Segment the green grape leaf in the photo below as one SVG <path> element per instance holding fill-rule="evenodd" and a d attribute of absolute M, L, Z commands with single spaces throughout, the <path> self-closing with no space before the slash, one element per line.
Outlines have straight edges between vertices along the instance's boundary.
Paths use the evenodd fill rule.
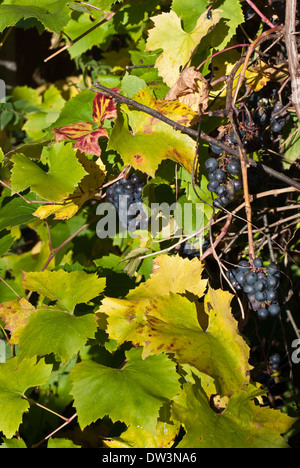
<path fill-rule="evenodd" d="M 215 412 L 211 407 L 208 399 L 202 388 L 196 385 L 186 384 L 182 393 L 176 397 L 172 409 L 172 419 L 181 421 L 186 432 L 182 440 L 178 445 L 179 448 L 289 448 L 282 435 L 287 432 L 296 420 L 278 411 L 256 405 L 251 390 L 249 393 L 240 391 L 231 396 L 227 406 L 222 413 Z"/>
<path fill-rule="evenodd" d="M 44 134 L 44 130 L 48 129 L 54 121 L 56 121 L 59 116 L 60 112 L 64 107 L 65 101 L 61 95 L 61 93 L 55 86 L 51 86 L 50 88 L 46 90 L 42 97 L 41 102 L 38 106 L 38 109 L 34 112 L 27 113 L 27 120 L 22 128 L 32 140 L 37 140 L 43 138 Z"/>
<path fill-rule="evenodd" d="M 72 59 L 79 56 L 85 52 L 100 44 L 105 44 L 105 42 L 109 43 L 113 36 L 116 32 L 115 26 L 113 21 L 107 21 L 99 27 L 95 29 L 85 36 L 79 41 L 72 45 L 68 50 L 69 55 Z M 91 15 L 81 14 L 78 18 L 74 19 L 72 18 L 64 29 L 64 32 L 73 40 L 85 33 L 95 25 L 95 23 L 90 16 Z"/>
<path fill-rule="evenodd" d="M 0 446 L 0 448 L 23 448 L 21 449 L 27 448 L 27 447 L 24 441 L 21 439 L 14 438 L 10 439 L 3 438 L 3 442 Z"/>
<path fill-rule="evenodd" d="M 85 202 L 93 198 L 95 194 L 99 191 L 105 179 L 105 172 L 98 164 L 93 161 L 88 159 L 84 154 L 79 152 L 77 157 L 87 174 L 82 180 L 79 186 L 72 195 L 71 199 L 59 204 L 47 204 L 39 207 L 34 214 L 36 216 L 41 219 L 44 219 L 54 214 L 54 219 L 61 220 L 69 219 L 75 215 Z"/>
<path fill-rule="evenodd" d="M 142 358 L 142 349 L 138 348 L 127 351 L 125 365 L 120 369 L 110 368 L 89 360 L 77 364 L 69 376 L 73 384 L 72 392 L 80 426 L 83 428 L 108 414 L 113 421 L 121 420 L 126 424 L 141 428 L 155 435 L 160 406 L 167 400 L 173 399 L 180 390 L 179 377 L 176 371 L 176 365 L 164 354 Z"/>
<path fill-rule="evenodd" d="M 26 201 L 17 195 L 16 195 L 8 199 L 5 198 L 2 202 L 2 206 L 0 208 L 0 232 L 4 229 L 9 229 L 16 226 L 28 223 L 35 219 L 33 214 L 36 210 L 37 206 L 35 203 L 26 203 Z M 36 201 L 37 197 L 35 194 L 31 193 L 25 196 L 28 201 Z"/>
<path fill-rule="evenodd" d="M 75 122 L 87 122 L 94 123 L 93 114 L 93 101 L 95 97 L 95 93 L 89 89 L 85 89 L 71 99 L 65 102 L 64 106 L 58 118 L 52 125 L 52 127 L 57 128 L 62 127 Z"/>
<path fill-rule="evenodd" d="M 5 0 L 0 6 L 0 31 L 2 31 L 6 28 L 14 25 L 22 19 L 34 18 L 41 22 L 46 29 L 58 33 L 66 26 L 70 18 L 69 15 L 70 10 L 69 9 L 66 0 Z"/>
<path fill-rule="evenodd" d="M 2 231 L 4 232 L 0 232 L 0 257 L 1 257 L 7 253 L 14 242 L 14 239 L 8 231 Z M 0 208 L 0 212 L 1 214 L 1 210 Z"/>
<path fill-rule="evenodd" d="M 50 438 L 48 442 L 47 448 L 55 448 L 53 449 L 62 448 L 70 449 L 77 448 L 81 448 L 81 446 L 79 445 L 77 445 L 71 440 L 63 438 Z"/>
<path fill-rule="evenodd" d="M 238 26 L 244 22 L 244 17 L 242 7 L 242 2 L 239 0 L 219 0 L 213 8 L 218 8 L 221 10 L 221 14 L 223 21 L 220 22 L 217 27 L 213 33 L 214 39 L 218 44 L 217 50 L 223 50 L 227 45 L 235 34 Z M 220 38 L 223 39 L 220 44 Z"/>
<path fill-rule="evenodd" d="M 197 23 L 199 17 L 207 10 L 208 6 L 207 0 L 172 0 L 172 9 L 181 19 L 183 23 L 184 29 L 187 32 L 191 32 L 195 27 Z"/>
<path fill-rule="evenodd" d="M 93 338 L 97 330 L 97 325 L 94 314 L 88 314 L 81 316 L 70 315 L 69 313 L 51 308 L 50 307 L 46 310 L 40 310 L 29 317 L 28 323 L 21 333 L 19 340 L 19 358 L 23 359 L 35 356 L 42 356 L 53 353 L 59 355 L 63 362 L 67 361 L 83 347 L 89 338 Z"/>
<path fill-rule="evenodd" d="M 24 288 L 37 293 L 48 298 L 52 301 L 56 301 L 56 307 L 71 314 L 73 313 L 76 305 L 82 303 L 86 303 L 94 298 L 99 296 L 105 287 L 105 278 L 98 278 L 96 274 L 90 274 L 83 271 L 75 271 L 69 272 L 62 270 L 56 271 L 30 272 L 23 274 L 22 283 Z"/>
<path fill-rule="evenodd" d="M 11 177 L 11 185 L 13 193 L 25 191 L 30 185 L 31 190 L 46 200 L 60 202 L 75 190 L 74 189 L 86 174 L 86 172 L 76 157 L 76 153 L 69 144 L 62 143 L 57 143 L 50 147 L 43 147 L 42 157 L 47 157 L 49 167 L 49 171 L 45 172 L 41 167 L 22 154 L 15 154 L 12 159 L 14 164 Z"/>
<path fill-rule="evenodd" d="M 1 430 L 7 438 L 12 438 L 22 422 L 23 413 L 27 411 L 29 407 L 29 402 L 24 399 L 25 392 L 29 389 L 42 384 L 46 382 L 50 375 L 52 369 L 52 365 L 46 365 L 42 359 L 36 365 L 36 358 L 30 359 L 26 359 L 20 362 L 17 356 L 6 361 L 6 363 L 0 364 L 0 424 Z"/>

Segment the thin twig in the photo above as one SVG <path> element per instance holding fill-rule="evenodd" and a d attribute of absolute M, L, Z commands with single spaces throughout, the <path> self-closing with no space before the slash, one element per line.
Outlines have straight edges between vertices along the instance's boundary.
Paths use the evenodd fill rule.
<path fill-rule="evenodd" d="M 86 36 L 107 22 L 111 20 L 120 9 L 126 4 L 128 0 L 124 0 L 114 11 L 109 13 L 105 18 L 85 32 L 73 40 L 72 40 L 67 44 L 63 47 L 45 59 L 44 60 L 45 63 L 61 53 L 69 48 Z"/>
<path fill-rule="evenodd" d="M 292 99 L 297 115 L 299 121 L 300 123 L 300 75 L 298 53 L 297 40 L 295 35 L 293 34 L 296 30 L 296 22 L 297 4 L 297 0 L 286 0 L 286 10 L 285 33 L 285 39 L 287 51 L 290 74 L 292 87 Z"/>

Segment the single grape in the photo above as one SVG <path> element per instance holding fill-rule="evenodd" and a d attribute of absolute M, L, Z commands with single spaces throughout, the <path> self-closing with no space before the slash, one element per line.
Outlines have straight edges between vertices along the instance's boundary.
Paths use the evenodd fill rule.
<path fill-rule="evenodd" d="M 281 356 L 277 353 L 275 353 L 270 356 L 269 361 L 271 364 L 275 364 L 275 363 L 279 364 L 281 360 Z"/>
<path fill-rule="evenodd" d="M 219 155 L 224 151 L 221 148 L 216 145 L 211 145 L 211 150 L 214 154 Z"/>
<path fill-rule="evenodd" d="M 266 285 L 264 281 L 261 280 L 257 280 L 255 284 L 254 283 L 254 287 L 255 291 L 261 292 L 265 290 L 266 289 Z"/>
<path fill-rule="evenodd" d="M 246 274 L 245 279 L 247 284 L 252 285 L 254 285 L 256 283 L 257 279 L 257 274 L 254 272 L 250 271 L 250 272 Z"/>
<path fill-rule="evenodd" d="M 139 176 L 135 174 L 132 174 L 130 180 L 132 184 L 137 185 L 141 183 L 141 180 Z"/>
<path fill-rule="evenodd" d="M 270 275 L 275 275 L 275 274 L 278 270 L 278 266 L 274 263 L 270 263 L 267 268 L 267 273 Z"/>
<path fill-rule="evenodd" d="M 216 190 L 219 186 L 219 182 L 217 180 L 213 180 L 208 183 L 207 188 L 210 192 L 215 192 Z"/>
<path fill-rule="evenodd" d="M 229 174 L 232 175 L 237 175 L 239 174 L 241 170 L 240 166 L 237 161 L 231 160 L 227 165 L 226 169 Z"/>
<path fill-rule="evenodd" d="M 243 291 L 247 294 L 251 294 L 255 293 L 255 290 L 253 285 L 245 284 L 243 287 Z"/>
<path fill-rule="evenodd" d="M 260 302 L 264 302 L 266 299 L 266 292 L 262 291 L 256 291 L 255 296 L 256 300 Z"/>
<path fill-rule="evenodd" d="M 279 315 L 281 310 L 279 305 L 277 304 L 274 304 L 270 305 L 268 309 L 269 313 L 272 317 L 275 317 Z"/>
<path fill-rule="evenodd" d="M 241 271 L 238 271 L 236 275 L 236 279 L 239 283 L 239 284 L 243 286 L 245 283 L 245 273 Z"/>
<path fill-rule="evenodd" d="M 241 180 L 237 179 L 233 179 L 232 182 L 233 186 L 235 191 L 239 191 L 243 188 L 243 184 L 242 184 Z"/>
<path fill-rule="evenodd" d="M 210 158 L 205 161 L 205 166 L 208 172 L 214 172 L 219 166 L 218 161 L 214 158 Z"/>
<path fill-rule="evenodd" d="M 279 279 L 277 277 L 273 276 L 272 277 L 271 275 L 267 277 L 267 284 L 270 290 L 270 288 L 276 289 L 279 285 Z"/>
<path fill-rule="evenodd" d="M 273 302 L 278 300 L 278 293 L 274 290 L 272 289 L 268 291 L 267 294 L 266 300 L 270 302 Z"/>
<path fill-rule="evenodd" d="M 225 186 L 223 185 L 218 185 L 218 186 L 215 191 L 215 193 L 219 196 L 223 196 L 221 195 L 226 196 L 227 194 L 227 190 Z"/>
<path fill-rule="evenodd" d="M 224 180 L 226 179 L 226 173 L 222 170 L 221 169 L 217 169 L 215 172 L 215 176 L 216 180 L 220 183 L 225 181 Z"/>
<path fill-rule="evenodd" d="M 267 319 L 268 315 L 268 310 L 265 308 L 261 308 L 257 311 L 257 315 L 260 320 L 264 320 Z"/>
<path fill-rule="evenodd" d="M 263 265 L 263 263 L 261 259 L 259 258 L 255 258 L 253 262 L 254 266 L 257 268 L 261 268 Z"/>

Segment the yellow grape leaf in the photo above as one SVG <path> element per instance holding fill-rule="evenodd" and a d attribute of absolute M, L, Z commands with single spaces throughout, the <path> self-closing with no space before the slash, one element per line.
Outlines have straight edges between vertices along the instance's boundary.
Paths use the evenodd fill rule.
<path fill-rule="evenodd" d="M 180 424 L 177 420 L 172 424 L 170 424 L 159 421 L 157 425 L 157 429 L 156 434 L 152 434 L 145 430 L 144 429 L 131 426 L 123 433 L 119 437 L 105 441 L 105 445 L 110 448 L 171 448 L 178 433 L 180 428 Z"/>
<path fill-rule="evenodd" d="M 151 278 L 134 290 L 130 291 L 125 299 L 105 298 L 98 312 L 106 315 L 107 325 L 106 331 L 111 339 L 115 339 L 120 343 L 130 341 L 136 345 L 144 346 L 143 357 L 164 352 L 171 352 L 180 364 L 189 365 L 206 374 L 214 379 L 217 391 L 221 396 L 228 395 L 248 384 L 250 367 L 248 362 L 249 356 L 249 348 L 238 332 L 237 323 L 233 317 L 230 305 L 233 296 L 227 292 L 220 290 L 216 291 L 209 289 L 205 296 L 204 304 L 198 301 L 205 293 L 207 282 L 201 279 L 202 267 L 200 262 L 195 259 L 191 262 L 178 261 L 178 257 L 162 258 L 157 259 L 159 263 L 156 271 Z"/>
<path fill-rule="evenodd" d="M 180 70 L 188 65 L 194 52 L 203 38 L 211 31 L 220 20 L 221 16 L 218 10 L 212 10 L 212 17 L 208 20 L 206 11 L 200 17 L 193 31 L 188 33 L 183 30 L 181 24 L 181 20 L 173 10 L 168 13 L 163 13 L 150 19 L 154 22 L 154 28 L 149 31 L 149 36 L 146 45 L 146 51 L 154 51 L 160 49 L 164 49 L 158 58 L 155 65 L 158 70 L 159 74 L 170 88 L 174 86 L 180 75 Z"/>
<path fill-rule="evenodd" d="M 26 325 L 29 317 L 31 315 L 35 312 L 35 307 L 24 298 L 19 298 L 21 299 L 14 300 L 0 304 L 0 317 L 4 324 L 4 328 L 11 333 L 10 340 L 9 339 L 10 344 L 19 344 L 19 336 L 21 332 Z"/>

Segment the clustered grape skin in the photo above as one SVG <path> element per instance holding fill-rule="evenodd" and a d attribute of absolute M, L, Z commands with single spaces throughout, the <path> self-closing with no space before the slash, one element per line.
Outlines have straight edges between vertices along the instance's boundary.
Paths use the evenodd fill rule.
<path fill-rule="evenodd" d="M 106 193 L 107 201 L 113 204 L 119 215 L 120 221 L 124 229 L 129 229 L 129 223 L 134 225 L 133 231 L 146 226 L 147 222 L 146 216 L 142 209 L 143 200 L 142 196 L 144 185 L 145 185 L 137 174 L 132 174 L 128 179 L 122 178 L 115 182 L 112 186 L 107 189 Z M 137 209 L 138 208 L 140 212 L 138 216 L 136 214 L 129 214 L 128 212 L 133 203 Z M 132 223 L 133 219 L 137 222 Z"/>
<path fill-rule="evenodd" d="M 219 208 L 228 204 L 230 200 L 233 200 L 236 192 L 242 189 L 242 183 L 240 179 L 236 178 L 241 172 L 240 163 L 233 158 L 225 159 L 221 158 L 221 162 L 220 164 L 216 158 L 212 157 L 205 160 L 205 167 L 208 173 L 208 183 L 207 188 L 211 193 L 215 193 L 218 197 L 214 199 L 214 206 Z M 212 146 L 212 150 L 215 154 L 223 152 L 222 150 L 216 146 Z M 232 178 L 228 180 L 228 176 L 229 174 Z"/>
<path fill-rule="evenodd" d="M 270 263 L 267 268 L 263 268 L 263 264 L 261 258 L 256 258 L 253 262 L 253 267 L 245 260 L 240 261 L 237 268 L 228 270 L 226 274 L 230 282 L 237 292 L 242 291 L 247 294 L 249 305 L 252 310 L 257 312 L 258 319 L 264 320 L 270 317 L 277 317 L 280 313 L 280 307 L 278 303 L 278 292 L 277 292 L 280 282 L 280 273 L 276 264 L 274 263 Z"/>

